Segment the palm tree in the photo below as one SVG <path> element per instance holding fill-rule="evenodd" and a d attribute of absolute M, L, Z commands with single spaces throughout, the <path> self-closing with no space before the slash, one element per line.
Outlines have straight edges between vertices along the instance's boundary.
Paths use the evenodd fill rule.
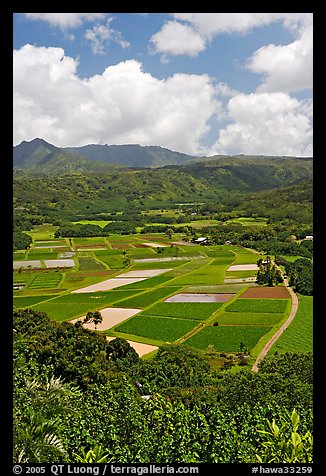
<path fill-rule="evenodd" d="M 28 405 L 24 405 L 23 411 L 21 411 L 20 416 L 14 425 L 14 460 L 18 463 L 39 463 L 50 462 L 56 459 L 65 452 L 63 443 L 59 436 L 62 425 L 62 415 L 68 411 L 72 411 L 70 404 L 71 397 L 78 392 L 77 388 L 64 384 L 60 378 L 51 377 L 44 385 L 35 380 L 31 381 L 25 381 L 25 389 L 29 397 L 29 401 Z"/>

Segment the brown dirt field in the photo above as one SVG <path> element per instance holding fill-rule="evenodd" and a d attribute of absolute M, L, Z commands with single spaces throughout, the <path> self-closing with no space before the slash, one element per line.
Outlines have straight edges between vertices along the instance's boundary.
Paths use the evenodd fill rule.
<path fill-rule="evenodd" d="M 151 345 L 142 343 L 140 343 L 128 340 L 126 341 L 135 349 L 139 356 L 140 357 L 148 353 L 158 349 L 158 348 L 159 347 Z M 107 337 L 107 341 L 108 339 L 109 341 L 115 339 L 115 337 Z"/>
<path fill-rule="evenodd" d="M 141 244 L 135 244 L 135 242 L 132 246 L 136 248 L 148 248 L 148 246 Z"/>
<path fill-rule="evenodd" d="M 135 308 L 125 309 L 127 308 L 105 308 L 100 310 L 103 320 L 100 324 L 97 325 L 97 330 L 106 330 L 115 326 L 119 324 L 130 317 L 131 317 L 140 312 L 141 312 L 141 309 Z M 82 326 L 87 329 L 95 330 L 95 326 L 94 323 L 87 323 Z M 86 316 L 82 316 L 82 318 L 73 319 L 70 322 L 74 323 L 79 320 L 84 318 Z"/>
<path fill-rule="evenodd" d="M 107 249 L 106 245 L 104 243 L 102 244 L 95 244 L 77 245 L 76 248 L 79 249 L 96 249 L 100 248 Z"/>
<path fill-rule="evenodd" d="M 241 296 L 241 298 L 260 298 L 260 299 L 264 298 L 275 299 L 279 298 L 288 299 L 291 297 L 287 288 L 283 286 L 267 287 L 262 287 L 258 286 L 256 287 L 252 287 L 246 290 Z"/>
<path fill-rule="evenodd" d="M 111 244 L 112 249 L 128 249 L 132 247 L 128 244 L 122 244 L 124 243 L 118 244 L 119 243 L 115 244 Z"/>

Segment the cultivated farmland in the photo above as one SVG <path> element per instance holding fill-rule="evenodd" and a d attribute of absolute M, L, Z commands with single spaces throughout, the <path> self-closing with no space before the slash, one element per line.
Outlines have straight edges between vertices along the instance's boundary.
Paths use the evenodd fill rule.
<path fill-rule="evenodd" d="M 31 306 L 37 310 L 46 312 L 53 320 L 64 321 L 79 318 L 91 310 L 120 309 L 139 309 L 138 314 L 113 327 L 105 323 L 99 331 L 149 344 L 180 341 L 203 350 L 212 344 L 217 351 L 238 352 L 241 340 L 249 351 L 255 346 L 261 337 L 279 324 L 288 311 L 289 295 L 286 288 L 279 286 L 276 291 L 262 289 L 253 282 L 229 283 L 228 276 L 240 276 L 240 280 L 250 275 L 254 281 L 257 268 L 256 262 L 260 255 L 236 246 L 214 246 L 188 245 L 182 235 L 173 237 L 175 244 L 170 246 L 166 236 L 161 235 L 129 236 L 115 235 L 108 238 L 73 238 L 68 247 L 68 240 L 45 240 L 45 232 L 40 246 L 67 246 L 67 253 L 75 253 L 76 266 L 61 272 L 30 271 L 29 276 L 14 272 L 15 283 L 23 283 L 26 287 L 18 292 L 14 304 L 20 307 Z M 30 254 L 47 258 L 51 252 L 47 248 L 38 249 L 35 241 Z M 26 262 L 21 253 L 16 253 L 14 257 Z M 73 262 L 71 255 L 59 263 Z M 43 295 L 46 289 L 55 294 Z M 129 263 L 125 263 L 126 254 L 129 258 Z M 56 264 L 60 260 L 50 260 Z"/>

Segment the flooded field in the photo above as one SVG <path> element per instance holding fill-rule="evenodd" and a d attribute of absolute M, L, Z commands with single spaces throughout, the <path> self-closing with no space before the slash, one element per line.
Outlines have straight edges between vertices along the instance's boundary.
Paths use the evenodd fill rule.
<path fill-rule="evenodd" d="M 203 293 L 179 293 L 165 300 L 164 302 L 221 302 L 226 302 L 233 298 L 236 294 L 228 293 L 213 294 Z"/>

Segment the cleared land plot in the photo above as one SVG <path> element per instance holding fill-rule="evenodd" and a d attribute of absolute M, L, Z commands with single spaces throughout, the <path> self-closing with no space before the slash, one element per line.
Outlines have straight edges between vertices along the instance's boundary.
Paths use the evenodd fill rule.
<path fill-rule="evenodd" d="M 280 353 L 293 352 L 293 353 L 304 352 L 313 352 L 313 296 L 304 296 L 299 294 L 298 296 L 299 304 L 297 312 L 294 319 L 289 326 L 282 334 L 271 348 L 270 355 L 274 354 L 276 351 Z"/>
<path fill-rule="evenodd" d="M 40 302 L 50 299 L 53 296 L 49 295 L 45 295 L 47 296 L 28 296 L 14 297 L 13 300 L 13 305 L 16 307 L 21 308 L 25 308 L 31 306 L 32 306 Z"/>
<path fill-rule="evenodd" d="M 66 246 L 66 244 L 62 244 L 64 245 L 35 245 L 33 249 L 36 250 L 46 249 L 59 248 L 65 248 Z"/>
<path fill-rule="evenodd" d="M 131 247 L 131 245 L 126 243 L 114 243 L 114 244 L 112 243 L 111 245 L 112 249 L 122 250 L 126 249 L 130 249 Z"/>
<path fill-rule="evenodd" d="M 227 284 L 238 284 L 243 283 L 243 285 L 247 285 L 244 283 L 253 283 L 253 285 L 256 281 L 256 277 L 252 277 L 242 278 L 238 277 L 240 278 L 227 278 L 223 281 Z"/>
<path fill-rule="evenodd" d="M 148 354 L 148 353 L 158 349 L 159 347 L 147 344 L 141 343 L 140 343 L 133 341 L 127 340 L 130 346 L 134 348 L 140 357 L 141 357 L 144 355 Z M 107 340 L 110 341 L 115 339 L 117 337 L 107 337 Z"/>
<path fill-rule="evenodd" d="M 259 286 L 255 286 L 257 287 L 252 287 L 247 289 L 241 296 L 241 298 L 252 298 L 273 299 L 290 299 L 290 294 L 285 286 L 265 287 Z"/>
<path fill-rule="evenodd" d="M 160 288 L 149 291 L 139 294 L 136 296 L 126 300 L 117 302 L 116 305 L 125 307 L 134 308 L 144 308 L 176 292 L 181 288 L 178 287 L 169 287 L 165 288 Z"/>
<path fill-rule="evenodd" d="M 144 315 L 168 317 L 173 317 L 185 319 L 197 320 L 204 321 L 214 313 L 221 305 L 221 303 L 213 303 L 183 302 L 171 303 L 166 302 L 162 303 L 159 303 L 147 309 L 143 313 Z"/>
<path fill-rule="evenodd" d="M 106 291 L 112 289 L 114 289 L 118 287 L 123 286 L 140 281 L 146 279 L 146 278 L 111 278 L 104 281 L 82 288 L 72 291 L 72 293 L 82 293 L 89 292 Z"/>
<path fill-rule="evenodd" d="M 117 325 L 141 311 L 141 309 L 136 309 L 114 308 L 105 308 L 100 310 L 103 319 L 102 322 L 97 325 L 97 330 L 106 330 L 111 328 Z M 87 329 L 95 330 L 95 323 L 86 323 L 82 326 Z M 80 319 L 75 319 L 70 322 L 74 323 Z M 81 320 L 83 318 L 86 316 L 82 316 Z"/>
<path fill-rule="evenodd" d="M 155 340 L 169 342 L 173 342 L 192 330 L 199 324 L 190 320 L 180 319 L 139 315 L 131 318 L 114 329 L 118 332 L 145 337 Z"/>
<path fill-rule="evenodd" d="M 284 314 L 280 313 L 247 312 L 225 312 L 216 318 L 217 322 L 221 325 L 230 325 L 234 326 L 241 325 L 256 326 L 272 326 L 279 322 L 283 318 Z"/>
<path fill-rule="evenodd" d="M 167 299 L 165 302 L 184 303 L 219 303 L 226 302 L 233 298 L 236 294 L 227 294 L 217 293 L 213 294 L 197 293 L 179 293 Z"/>
<path fill-rule="evenodd" d="M 185 256 L 183 257 L 172 257 L 154 258 L 147 258 L 135 259 L 134 261 L 137 263 L 149 263 L 170 262 L 181 260 L 189 260 L 190 258 Z"/>
<path fill-rule="evenodd" d="M 125 278 L 142 277 L 147 278 L 156 276 L 171 270 L 173 269 L 166 268 L 164 269 L 157 269 L 137 270 L 129 271 L 129 272 L 119 275 L 120 278 Z"/>
<path fill-rule="evenodd" d="M 232 284 L 225 284 L 214 286 L 190 286 L 184 289 L 184 292 L 191 293 L 231 293 L 235 294 L 241 290 L 249 285 L 251 286 L 257 284 L 247 283 L 238 283 L 234 284 L 230 283 Z"/>
<path fill-rule="evenodd" d="M 55 259 L 53 260 L 46 260 L 44 261 L 46 268 L 67 267 L 74 267 L 75 265 L 75 263 L 73 259 Z"/>
<path fill-rule="evenodd" d="M 208 345 L 213 345 L 216 351 L 231 352 L 236 352 L 240 350 L 240 343 L 242 342 L 247 350 L 251 350 L 255 346 L 262 336 L 270 330 L 270 327 L 264 326 L 207 326 L 185 341 L 185 344 L 200 349 L 206 349 Z"/>
<path fill-rule="evenodd" d="M 228 312 L 248 312 L 277 313 L 281 313 L 285 312 L 287 305 L 289 301 L 286 299 L 259 299 L 239 298 L 235 301 L 234 301 L 227 306 L 225 310 Z"/>
<path fill-rule="evenodd" d="M 149 242 L 145 242 L 147 243 L 142 243 L 143 246 L 152 248 L 156 248 L 167 247 L 167 245 L 155 243 Z"/>
<path fill-rule="evenodd" d="M 237 265 L 233 265 L 228 268 L 227 271 L 245 271 L 256 270 L 256 272 L 259 268 L 257 264 L 239 264 Z"/>
<path fill-rule="evenodd" d="M 14 261 L 13 263 L 13 267 L 14 269 L 25 268 L 41 268 L 42 266 L 41 261 L 39 260 L 27 260 L 23 261 Z"/>

